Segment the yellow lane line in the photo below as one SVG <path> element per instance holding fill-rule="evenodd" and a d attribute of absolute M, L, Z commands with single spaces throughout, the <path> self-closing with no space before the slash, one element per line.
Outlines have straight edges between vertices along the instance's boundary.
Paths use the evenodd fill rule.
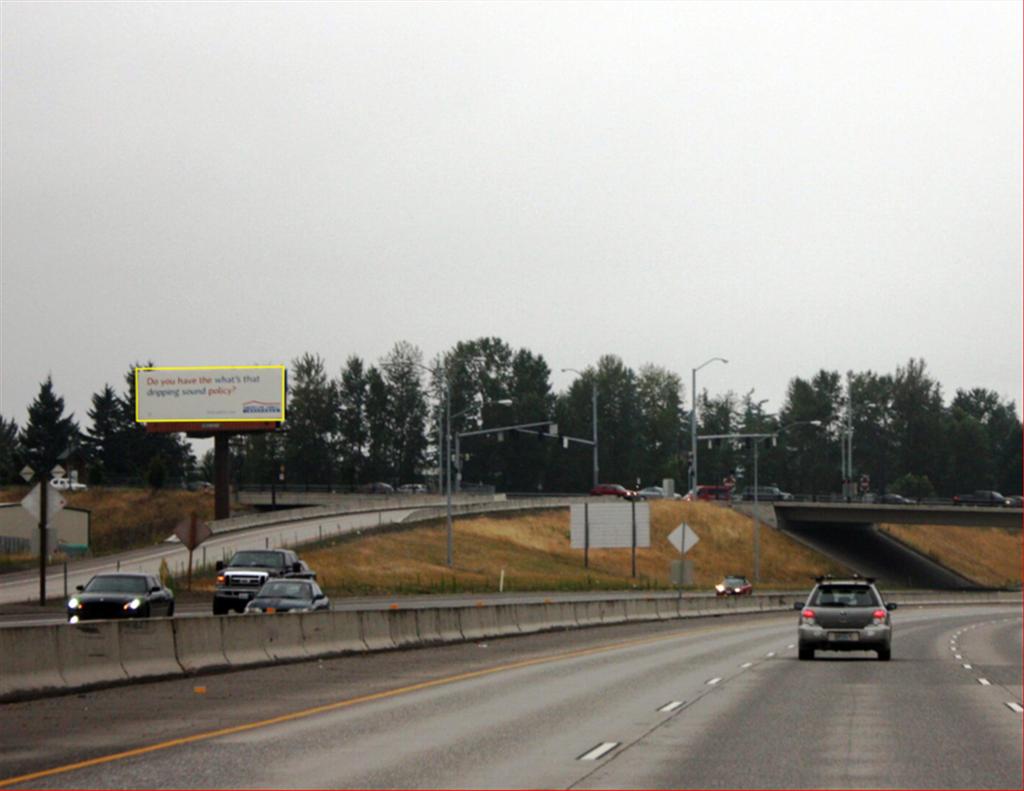
<path fill-rule="evenodd" d="M 361 696 L 301 710 L 271 718 L 172 739 L 150 745 L 5 779 L 0 779 L 0 788 L 121 760 L 175 747 L 235 734 L 296 720 L 373 701 L 386 699 L 421 690 L 523 668 L 648 644 L 691 636 L 711 631 L 721 631 L 721 626 L 682 631 L 650 638 L 639 638 L 622 642 L 506 664 L 418 683 L 381 692 Z"/>

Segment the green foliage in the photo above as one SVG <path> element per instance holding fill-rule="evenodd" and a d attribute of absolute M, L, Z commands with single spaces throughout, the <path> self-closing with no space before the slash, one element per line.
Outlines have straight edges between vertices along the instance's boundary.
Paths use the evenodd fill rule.
<path fill-rule="evenodd" d="M 161 456 L 156 456 L 151 459 L 147 470 L 146 477 L 147 485 L 154 491 L 162 489 L 166 481 L 167 475 L 167 468 Z"/>
<path fill-rule="evenodd" d="M 14 419 L 6 420 L 0 414 L 0 485 L 20 481 L 19 472 L 21 468 L 18 444 L 18 428 Z"/>
<path fill-rule="evenodd" d="M 26 461 L 36 472 L 40 478 L 48 478 L 50 471 L 56 464 L 61 453 L 79 441 L 79 428 L 72 415 L 64 416 L 64 400 L 55 393 L 51 376 L 47 376 L 46 380 L 41 384 L 39 393 L 28 409 L 28 422 L 19 437 L 20 448 Z"/>
<path fill-rule="evenodd" d="M 921 476 L 907 473 L 894 482 L 889 489 L 893 492 L 909 498 L 916 499 L 930 498 L 936 496 L 935 490 L 931 482 L 927 476 Z"/>

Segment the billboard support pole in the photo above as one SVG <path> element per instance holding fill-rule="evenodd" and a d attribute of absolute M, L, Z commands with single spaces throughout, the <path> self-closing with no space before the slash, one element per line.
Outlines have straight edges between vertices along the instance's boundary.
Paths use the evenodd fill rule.
<path fill-rule="evenodd" d="M 220 432 L 214 435 L 214 469 L 215 501 L 215 519 L 225 519 L 230 516 L 229 479 L 229 434 L 225 432 Z"/>
<path fill-rule="evenodd" d="M 46 474 L 42 474 L 40 478 L 39 488 L 40 492 L 39 543 L 39 588 L 40 606 L 46 606 L 46 571 L 47 549 L 47 497 L 49 485 Z"/>
<path fill-rule="evenodd" d="M 637 532 L 636 517 L 636 501 L 631 499 L 632 536 L 632 576 L 635 580 L 637 574 L 636 569 Z"/>
<path fill-rule="evenodd" d="M 584 502 L 584 567 L 589 569 L 589 505 Z"/>

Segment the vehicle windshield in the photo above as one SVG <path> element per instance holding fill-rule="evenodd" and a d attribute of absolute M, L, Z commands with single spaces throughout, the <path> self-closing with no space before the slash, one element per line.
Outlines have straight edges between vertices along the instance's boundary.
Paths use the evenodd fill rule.
<path fill-rule="evenodd" d="M 96 576 L 89 581 L 84 590 L 90 592 L 133 593 L 147 593 L 146 578 L 138 576 Z"/>
<path fill-rule="evenodd" d="M 881 605 L 871 587 L 863 586 L 821 586 L 815 591 L 810 604 L 814 606 L 827 607 L 873 607 Z"/>
<path fill-rule="evenodd" d="M 288 598 L 308 600 L 312 600 L 312 589 L 310 585 L 294 581 L 281 580 L 270 582 L 263 586 L 258 595 L 261 598 Z"/>
<path fill-rule="evenodd" d="M 744 578 L 740 577 L 726 577 L 724 583 L 727 587 L 736 587 L 745 585 L 748 581 Z"/>
<path fill-rule="evenodd" d="M 232 566 L 264 567 L 269 568 L 281 568 L 283 565 L 283 557 L 280 553 L 268 551 L 242 551 L 235 554 L 232 558 L 230 564 Z"/>

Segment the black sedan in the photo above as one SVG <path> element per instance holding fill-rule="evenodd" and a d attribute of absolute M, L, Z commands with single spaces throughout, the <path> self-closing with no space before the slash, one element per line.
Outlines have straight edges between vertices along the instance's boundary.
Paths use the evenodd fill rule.
<path fill-rule="evenodd" d="M 314 580 L 300 579 L 272 579 L 265 583 L 245 608 L 245 613 L 267 613 L 308 612 L 330 609 L 330 602 Z"/>
<path fill-rule="evenodd" d="M 157 616 L 172 616 L 174 612 L 174 597 L 172 592 L 160 584 L 159 580 L 151 575 L 126 573 L 97 574 L 84 586 L 77 586 L 78 593 L 67 601 L 67 613 L 69 623 L 98 619 L 135 618 Z"/>

